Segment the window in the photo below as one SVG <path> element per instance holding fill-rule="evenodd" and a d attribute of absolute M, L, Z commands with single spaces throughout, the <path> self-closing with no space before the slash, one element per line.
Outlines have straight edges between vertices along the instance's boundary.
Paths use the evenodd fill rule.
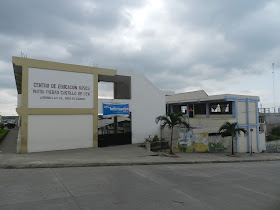
<path fill-rule="evenodd" d="M 259 123 L 265 123 L 265 121 L 263 117 L 260 117 L 259 119 Z"/>
<path fill-rule="evenodd" d="M 214 103 L 210 104 L 210 113 L 213 114 L 232 114 L 232 104 L 228 102 L 224 103 L 226 102 L 221 102 L 223 103 Z"/>
<path fill-rule="evenodd" d="M 181 106 L 181 112 L 186 113 L 187 113 L 187 106 Z"/>
<path fill-rule="evenodd" d="M 206 104 L 194 104 L 194 113 L 197 114 L 206 114 Z"/>
<path fill-rule="evenodd" d="M 209 133 L 208 136 L 220 136 L 222 134 L 220 133 Z"/>

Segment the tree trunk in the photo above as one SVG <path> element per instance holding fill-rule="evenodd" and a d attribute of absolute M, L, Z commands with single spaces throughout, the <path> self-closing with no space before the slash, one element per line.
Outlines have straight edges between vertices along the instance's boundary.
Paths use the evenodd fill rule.
<path fill-rule="evenodd" d="M 171 127 L 171 135 L 170 148 L 170 152 L 168 153 L 173 154 L 172 148 L 173 134 L 173 127 Z"/>
<path fill-rule="evenodd" d="M 232 138 L 232 155 L 234 155 L 234 148 L 233 135 Z"/>

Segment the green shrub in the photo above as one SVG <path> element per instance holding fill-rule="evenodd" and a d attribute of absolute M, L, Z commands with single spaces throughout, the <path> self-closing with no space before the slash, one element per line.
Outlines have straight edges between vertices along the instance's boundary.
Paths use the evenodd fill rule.
<path fill-rule="evenodd" d="M 272 127 L 271 134 L 275 136 L 280 136 L 280 126 L 277 127 L 273 128 Z"/>
<path fill-rule="evenodd" d="M 148 138 L 145 138 L 145 142 L 150 142 L 150 144 L 153 140 L 153 138 L 151 136 L 150 134 Z"/>
<path fill-rule="evenodd" d="M 169 142 L 154 142 L 156 143 L 152 143 L 151 146 L 151 151 L 156 152 L 162 150 L 168 149 L 170 148 L 169 146 Z"/>
<path fill-rule="evenodd" d="M 159 135 L 154 135 L 153 142 L 156 142 L 160 140 L 158 136 Z"/>
<path fill-rule="evenodd" d="M 280 139 L 280 136 L 270 134 L 266 136 L 267 141 L 277 140 Z"/>
<path fill-rule="evenodd" d="M 15 128 L 16 124 L 12 123 L 8 123 L 7 125 L 6 123 L 6 127 L 9 129 Z"/>
<path fill-rule="evenodd" d="M 155 143 L 156 142 L 163 141 L 166 139 L 162 138 L 161 139 L 157 136 L 159 135 L 154 135 L 154 137 L 150 137 L 152 136 L 150 134 L 149 137 L 145 139 L 145 142 Z"/>

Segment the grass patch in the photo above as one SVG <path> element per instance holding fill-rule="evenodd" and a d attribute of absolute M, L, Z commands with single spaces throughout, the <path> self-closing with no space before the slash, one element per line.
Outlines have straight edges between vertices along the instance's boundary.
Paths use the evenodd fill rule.
<path fill-rule="evenodd" d="M 0 130 L 0 137 L 1 137 L 9 130 L 6 129 L 2 129 L 4 130 Z"/>

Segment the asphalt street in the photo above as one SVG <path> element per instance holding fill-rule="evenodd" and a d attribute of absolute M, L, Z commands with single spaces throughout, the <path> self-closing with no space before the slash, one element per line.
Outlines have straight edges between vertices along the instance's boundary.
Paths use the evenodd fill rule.
<path fill-rule="evenodd" d="M 236 209 L 270 209 L 280 209 L 280 161 L 272 162 L 234 163 L 179 165 L 140 166 L 65 168 L 25 169 L 0 169 L 0 209 L 122 209 Z"/>

